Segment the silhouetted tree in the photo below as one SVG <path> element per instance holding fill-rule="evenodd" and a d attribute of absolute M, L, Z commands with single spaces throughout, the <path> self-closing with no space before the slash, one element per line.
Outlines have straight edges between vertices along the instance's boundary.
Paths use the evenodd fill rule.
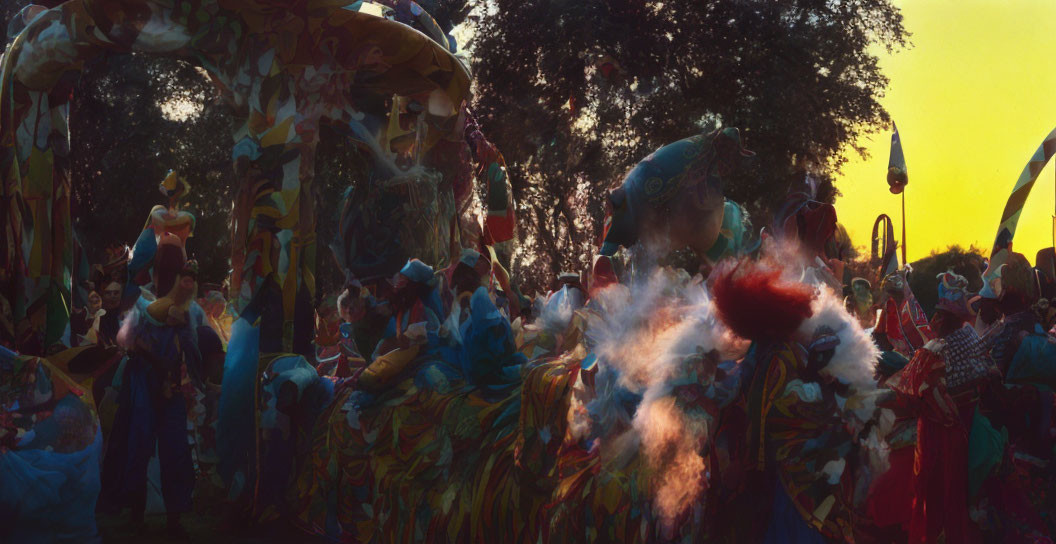
<path fill-rule="evenodd" d="M 729 197 L 747 206 L 758 229 L 794 182 L 801 182 L 808 164 L 822 184 L 819 198 L 830 201 L 835 197 L 831 174 L 844 160 L 842 152 L 853 148 L 860 134 L 889 121 L 878 101 L 887 83 L 872 52 L 877 45 L 890 49 L 903 46 L 907 36 L 900 13 L 889 0 L 747 2 L 742 0 L 575 0 L 488 0 L 476 25 L 472 59 L 476 81 L 474 108 L 488 135 L 506 155 L 519 204 L 522 238 L 514 269 L 528 286 L 546 286 L 560 269 L 585 269 L 601 230 L 605 193 L 638 161 L 658 147 L 719 124 L 740 127 L 748 147 L 761 155 L 758 169 L 743 174 L 726 188 Z"/>

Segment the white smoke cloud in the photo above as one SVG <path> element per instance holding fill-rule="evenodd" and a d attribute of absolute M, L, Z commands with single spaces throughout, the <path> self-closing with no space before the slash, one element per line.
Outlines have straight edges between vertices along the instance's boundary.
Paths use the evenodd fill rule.
<path fill-rule="evenodd" d="M 734 352 L 746 346 L 736 341 L 718 321 L 706 289 L 700 278 L 690 279 L 686 273 L 660 269 L 648 278 L 632 286 L 614 285 L 598 293 L 592 301 L 586 334 L 588 345 L 599 358 L 594 398 L 584 398 L 582 390 L 574 397 L 569 417 L 572 436 L 603 449 L 603 455 L 611 459 L 627 458 L 635 453 L 642 455 L 652 476 L 651 492 L 656 510 L 661 519 L 670 522 L 692 505 L 707 486 L 707 465 L 703 455 L 710 431 L 708 417 L 700 412 L 688 413 L 678 404 L 674 391 L 677 385 L 695 383 L 707 387 L 713 375 L 699 376 L 704 355 L 714 350 Z"/>

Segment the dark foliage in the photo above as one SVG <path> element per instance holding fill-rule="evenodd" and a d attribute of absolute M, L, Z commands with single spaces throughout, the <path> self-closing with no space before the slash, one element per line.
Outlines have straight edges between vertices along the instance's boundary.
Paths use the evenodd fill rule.
<path fill-rule="evenodd" d="M 507 158 L 519 203 L 521 243 L 514 270 L 527 288 L 545 286 L 560 269 L 582 270 L 587 266 L 601 229 L 605 193 L 638 161 L 657 147 L 719 124 L 741 127 L 748 147 L 761 155 L 759 167 L 736 178 L 727 189 L 728 196 L 747 206 L 758 229 L 794 182 L 801 182 L 808 164 L 822 182 L 821 199 L 831 201 L 836 193 L 830 175 L 843 161 L 843 154 L 862 133 L 889 121 L 877 101 L 887 83 L 870 51 L 871 46 L 902 47 L 907 39 L 900 13 L 888 0 L 854 0 L 837 3 L 813 0 L 790 0 L 781 2 L 673 0 L 658 2 L 635 0 L 494 0 L 476 25 L 473 48 L 476 88 L 474 108 L 486 130 Z"/>
<path fill-rule="evenodd" d="M 234 193 L 234 175 L 230 160 L 233 118 L 205 75 L 189 64 L 177 60 L 141 55 L 117 55 L 100 58 L 86 67 L 74 95 L 70 116 L 75 229 L 92 263 L 102 258 L 102 250 L 111 243 L 133 243 L 145 224 L 152 206 L 167 203 L 157 187 L 170 169 L 179 171 L 191 183 L 191 193 L 182 206 L 196 215 L 196 234 L 188 241 L 188 256 L 199 261 L 204 282 L 219 283 L 226 278 L 229 267 L 230 245 L 229 219 Z"/>

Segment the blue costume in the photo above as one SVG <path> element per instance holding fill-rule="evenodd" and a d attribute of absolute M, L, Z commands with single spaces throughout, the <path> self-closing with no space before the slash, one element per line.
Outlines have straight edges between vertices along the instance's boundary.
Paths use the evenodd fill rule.
<path fill-rule="evenodd" d="M 130 354 L 104 468 L 105 498 L 115 506 L 132 506 L 134 510 L 143 508 L 147 490 L 147 466 L 157 447 L 161 471 L 162 492 L 167 513 L 189 512 L 194 484 L 194 471 L 187 431 L 188 423 L 186 402 L 180 391 L 174 391 L 172 385 L 181 383 L 181 366 L 187 365 L 188 369 L 200 368 L 200 356 L 197 345 L 197 327 L 204 320 L 204 311 L 192 302 L 189 322 L 179 326 L 169 326 L 154 319 L 146 310 L 151 301 L 141 297 L 137 303 L 133 334 L 138 347 Z M 148 351 L 140 348 L 141 344 L 149 345 Z"/>

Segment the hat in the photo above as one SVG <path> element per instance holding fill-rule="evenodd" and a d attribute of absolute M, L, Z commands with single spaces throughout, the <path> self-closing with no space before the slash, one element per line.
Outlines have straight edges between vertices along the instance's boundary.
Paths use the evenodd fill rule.
<path fill-rule="evenodd" d="M 427 284 L 434 279 L 434 272 L 432 268 L 421 261 L 417 259 L 412 259 L 400 270 L 399 274 L 404 276 L 414 283 Z"/>

